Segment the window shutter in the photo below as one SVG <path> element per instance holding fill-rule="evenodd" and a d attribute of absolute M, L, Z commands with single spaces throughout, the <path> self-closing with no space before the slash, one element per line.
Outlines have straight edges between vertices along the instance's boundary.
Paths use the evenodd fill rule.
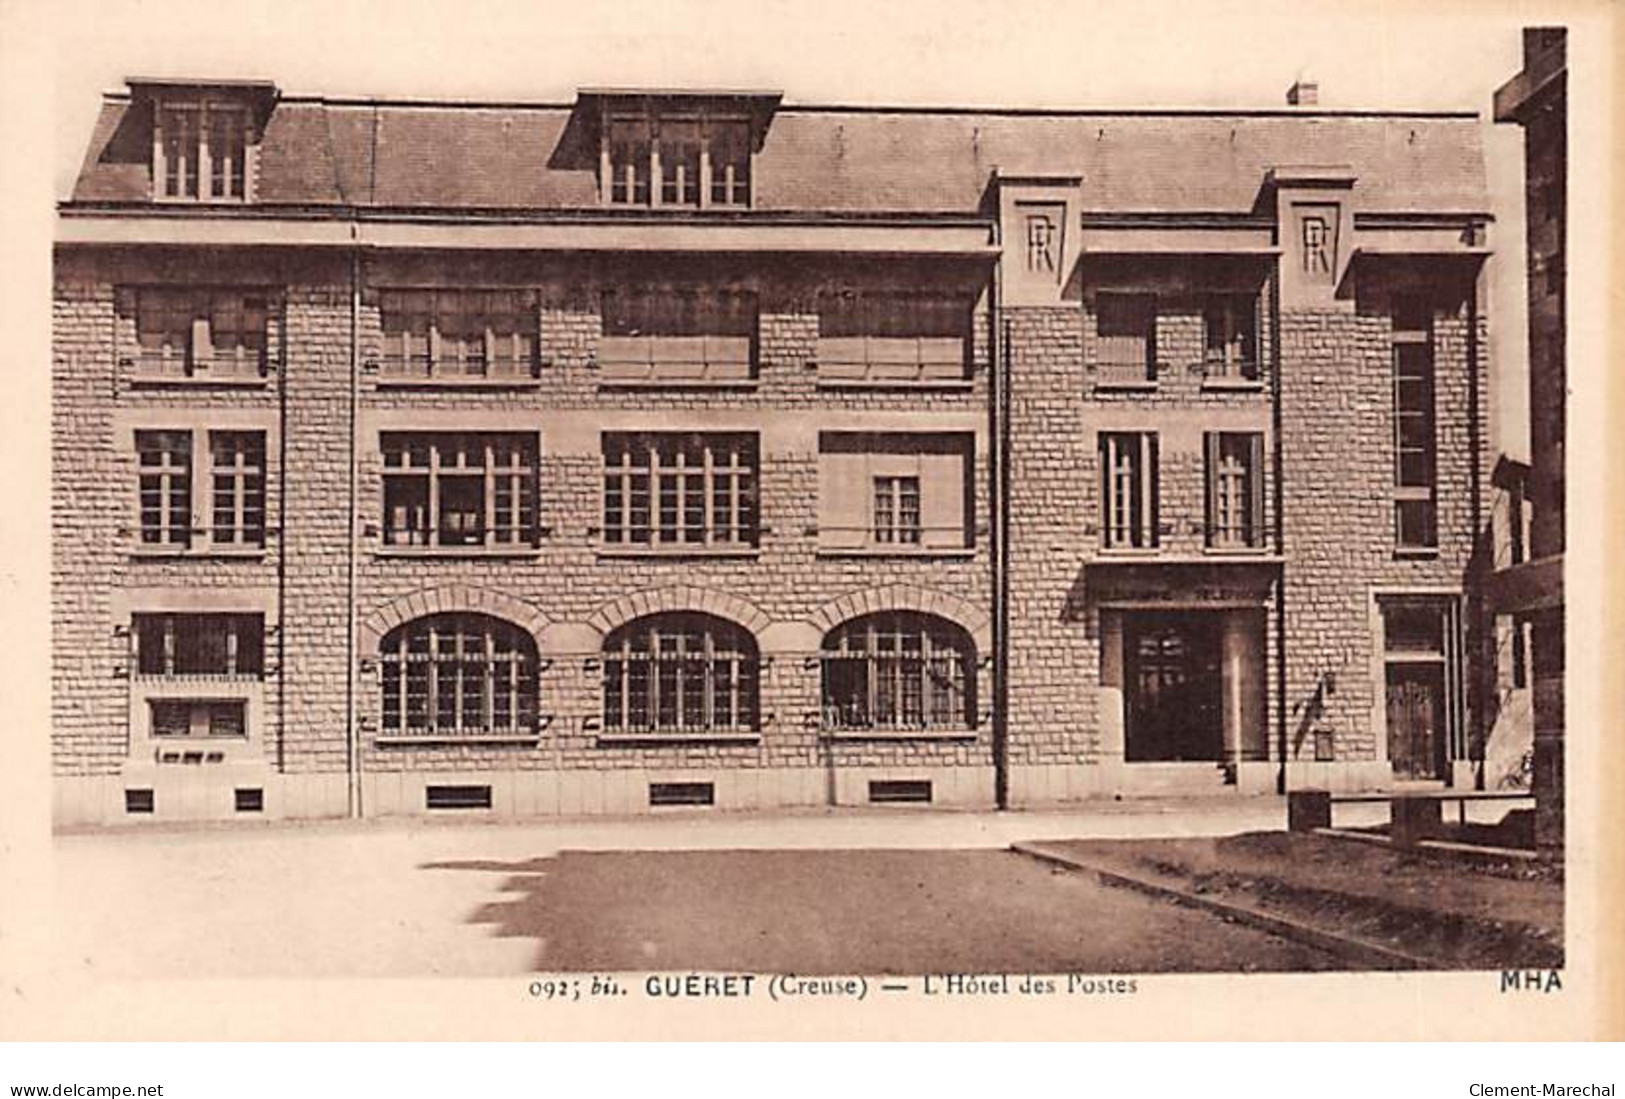
<path fill-rule="evenodd" d="M 1221 448 L 1221 434 L 1207 431 L 1204 435 L 1205 469 L 1205 544 L 1211 548 L 1219 539 L 1218 523 L 1220 519 L 1218 502 L 1219 482 L 1222 455 Z"/>
<path fill-rule="evenodd" d="M 855 548 L 866 544 L 872 517 L 872 477 L 866 455 L 842 451 L 825 451 L 820 454 L 820 488 L 818 510 L 819 543 L 823 546 L 837 548 Z"/>
<path fill-rule="evenodd" d="M 1152 547 L 1160 545 L 1160 481 L 1159 442 L 1157 433 L 1148 433 L 1145 437 L 1145 465 L 1142 471 L 1143 488 L 1148 500 L 1147 510 L 1148 514 L 1146 545 Z"/>
<path fill-rule="evenodd" d="M 964 548 L 967 544 L 965 515 L 966 473 L 966 456 L 960 449 L 945 452 L 932 452 L 922 455 L 920 464 L 922 545 L 935 548 Z"/>
<path fill-rule="evenodd" d="M 1264 460 L 1263 435 L 1254 433 L 1250 438 L 1248 479 L 1249 483 L 1249 517 L 1250 545 L 1255 548 L 1262 548 L 1266 542 L 1264 527 Z"/>

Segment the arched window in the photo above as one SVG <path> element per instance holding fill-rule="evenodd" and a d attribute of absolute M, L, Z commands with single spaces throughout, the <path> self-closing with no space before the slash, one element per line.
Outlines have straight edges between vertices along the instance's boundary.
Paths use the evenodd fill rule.
<path fill-rule="evenodd" d="M 382 671 L 382 731 L 384 736 L 420 737 L 530 736 L 537 731 L 538 653 L 530 633 L 506 621 L 478 613 L 441 613 L 406 622 L 388 633 L 379 645 Z"/>
<path fill-rule="evenodd" d="M 748 630 L 710 614 L 670 613 L 642 617 L 615 630 L 604 642 L 604 729 L 608 733 L 698 735 L 754 731 L 759 725 L 758 650 Z"/>
<path fill-rule="evenodd" d="M 836 731 L 908 731 L 969 730 L 975 726 L 975 646 L 965 630 L 942 618 L 917 612 L 884 612 L 853 619 L 837 627 L 825 636 L 822 655 L 822 707 L 824 728 Z"/>

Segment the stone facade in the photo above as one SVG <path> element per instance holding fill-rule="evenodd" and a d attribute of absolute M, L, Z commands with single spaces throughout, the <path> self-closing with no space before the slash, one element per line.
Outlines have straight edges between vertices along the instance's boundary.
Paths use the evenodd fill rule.
<path fill-rule="evenodd" d="M 1453 606 L 1447 759 L 1437 781 L 1469 782 L 1482 708 L 1467 668 L 1483 645 L 1472 600 L 1487 473 L 1485 348 L 1476 258 L 1456 253 L 1481 221 L 1439 197 L 1429 219 L 1404 223 L 1411 260 L 1366 262 L 1325 300 L 1305 298 L 1280 272 L 1296 258 L 1285 216 L 1261 217 L 1254 197 L 1223 215 L 1167 212 L 1126 230 L 1099 208 L 1086 165 L 1081 177 L 986 178 L 975 202 L 887 218 L 838 216 L 815 204 L 788 217 L 692 219 L 655 227 L 582 209 L 589 247 L 522 236 L 556 231 L 513 217 L 491 244 L 492 218 L 469 210 L 432 238 L 352 245 L 343 236 L 215 240 L 179 211 L 135 246 L 118 234 L 146 200 L 105 208 L 107 183 L 88 167 L 57 258 L 54 381 L 54 739 L 60 821 L 418 814 L 442 796 L 504 815 L 615 813 L 648 809 L 659 786 L 706 787 L 703 800 L 722 808 L 858 804 L 900 797 L 941 805 L 1020 806 L 1119 794 L 1258 792 L 1307 783 L 1374 788 L 1391 783 L 1384 728 L 1383 600 L 1423 596 Z M 744 432 L 758 441 L 757 544 L 675 553 L 630 552 L 605 540 L 605 432 Z M 757 652 L 759 711 L 754 727 L 721 735 L 611 736 L 605 726 L 605 640 L 622 626 L 657 615 L 709 617 L 741 628 Z M 537 445 L 535 544 L 453 549 L 388 543 L 385 433 L 519 432 Z M 388 735 L 384 639 L 412 623 L 455 614 L 488 616 L 535 642 L 538 674 L 534 736 Z M 251 430 L 265 435 L 265 546 L 160 552 L 142 543 L 137 432 Z M 957 728 L 845 729 L 832 726 L 823 664 L 842 624 L 899 614 L 938 624 L 964 639 L 967 712 Z M 828 439 L 963 441 L 963 543 L 833 545 L 822 452 Z M 174 685 L 137 672 L 131 638 L 136 616 L 208 612 L 260 613 L 265 661 L 249 682 L 191 684 L 187 697 L 245 691 L 250 731 L 169 763 L 142 707 Z M 750 376 L 706 384 L 616 379 L 603 372 L 604 292 L 650 281 L 742 293 L 755 303 Z M 401 289 L 521 291 L 537 349 L 534 378 L 404 383 L 385 369 L 384 297 Z M 836 379 L 821 360 L 822 301 L 853 286 L 882 300 L 924 292 L 969 303 L 964 377 L 870 383 Z M 140 287 L 250 287 L 267 301 L 265 377 L 155 380 L 138 372 Z M 1435 410 L 1438 545 L 1418 554 L 1394 548 L 1394 385 L 1390 297 L 1402 292 L 1428 299 Z M 1104 544 L 1103 435 L 1154 434 L 1155 543 L 1126 554 Z M 1217 433 L 1251 439 L 1247 546 L 1220 546 L 1213 537 Z M 1154 300 L 1146 377 L 1125 379 L 1108 357 L 1100 297 L 1116 292 Z M 1216 294 L 1252 303 L 1248 370 L 1220 378 L 1209 364 Z M 1154 686 L 1177 689 L 1201 677 L 1201 747 L 1157 741 Z M 274 174 L 294 153 L 255 154 L 260 198 L 315 184 Z M 1279 160 L 1304 121 L 1269 117 Z M 1070 230 L 1034 237 L 1031 218 L 1059 211 Z M 1176 141 L 1182 119 L 1171 114 L 1142 140 Z M 207 510 L 208 476 L 193 469 L 193 515 Z M 1440 118 L 1448 140 L 1470 142 L 1470 119 Z M 765 150 L 754 168 L 764 196 L 777 193 Z M 1255 172 L 1249 185 L 1272 204 L 1278 184 Z"/>

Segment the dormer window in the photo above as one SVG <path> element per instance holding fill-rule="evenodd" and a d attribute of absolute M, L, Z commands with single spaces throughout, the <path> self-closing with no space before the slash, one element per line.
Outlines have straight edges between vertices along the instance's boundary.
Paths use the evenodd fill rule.
<path fill-rule="evenodd" d="M 156 197 L 171 200 L 241 202 L 248 198 L 248 154 L 251 113 L 244 105 L 203 101 L 183 104 L 163 104 L 157 108 L 155 121 L 154 172 Z"/>
<path fill-rule="evenodd" d="M 747 207 L 750 199 L 750 120 L 705 115 L 637 116 L 614 115 L 608 119 L 603 171 L 607 204 L 618 206 L 656 206 L 680 208 L 723 207 Z"/>
<path fill-rule="evenodd" d="M 149 113 L 152 131 L 151 175 L 153 199 L 162 202 L 211 203 L 245 203 L 253 201 L 256 150 L 261 129 L 266 124 L 279 93 L 275 85 L 267 82 L 131 78 L 128 82 L 133 99 Z"/>
<path fill-rule="evenodd" d="M 599 134 L 599 173 L 601 200 L 604 206 L 683 209 L 745 209 L 752 205 L 752 156 L 779 100 L 778 93 L 583 90 L 580 100 Z"/>

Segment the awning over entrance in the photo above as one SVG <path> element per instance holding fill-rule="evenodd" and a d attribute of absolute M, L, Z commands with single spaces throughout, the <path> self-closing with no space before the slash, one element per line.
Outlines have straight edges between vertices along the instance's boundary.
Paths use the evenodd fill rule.
<path fill-rule="evenodd" d="M 1256 605 L 1266 601 L 1281 572 L 1282 558 L 1262 555 L 1241 558 L 1221 558 L 1207 555 L 1191 558 L 1161 556 L 1125 557 L 1099 557 L 1085 565 L 1082 588 L 1089 600 L 1097 604 L 1155 607 Z"/>

